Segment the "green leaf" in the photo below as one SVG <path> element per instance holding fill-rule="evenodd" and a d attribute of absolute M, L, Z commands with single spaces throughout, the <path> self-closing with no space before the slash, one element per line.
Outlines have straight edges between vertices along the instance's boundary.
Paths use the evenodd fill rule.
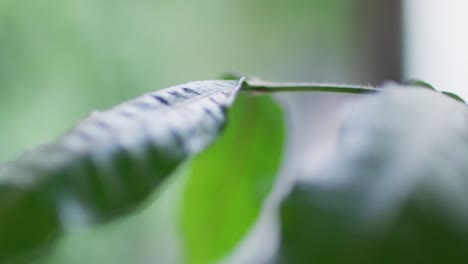
<path fill-rule="evenodd" d="M 0 168 L 0 262 L 32 252 L 49 242 L 64 229 L 79 225 L 106 221 L 126 213 L 136 207 L 186 158 L 200 151 L 217 138 L 225 122 L 225 111 L 232 103 L 242 83 L 242 81 L 207 81 L 193 82 L 150 93 L 103 112 L 96 112 L 63 136 L 50 143 L 25 153 L 14 162 L 7 163 Z"/>
<path fill-rule="evenodd" d="M 468 156 L 468 114 L 466 106 L 441 94 L 425 88 L 399 87 L 393 84 L 378 95 L 365 97 L 346 109 L 340 135 L 337 139 L 337 150 L 335 158 L 323 169 L 312 175 L 310 182 L 299 184 L 283 204 L 281 209 L 282 237 L 281 249 L 276 259 L 276 263 L 466 263 L 468 259 L 466 252 L 468 245 L 468 166 L 466 160 Z"/>
<path fill-rule="evenodd" d="M 403 83 L 405 85 L 411 86 L 415 86 L 427 88 L 432 90 L 437 91 L 433 86 L 428 83 L 421 80 L 413 79 L 415 80 L 408 80 Z M 453 93 L 445 91 L 441 91 L 441 93 L 451 98 L 460 102 L 465 103 L 465 101 L 459 96 Z"/>
<path fill-rule="evenodd" d="M 285 133 L 282 111 L 278 105 L 268 96 L 239 96 L 229 115 L 229 122 L 225 132 L 216 143 L 194 159 L 185 195 L 181 221 L 189 263 L 212 263 L 218 260 L 233 249 L 236 244 L 244 237 L 259 215 L 264 200 L 270 191 L 278 171 L 282 158 Z"/>
<path fill-rule="evenodd" d="M 459 96 L 453 93 L 445 91 L 444 91 L 441 93 L 449 97 L 462 103 L 465 103 L 465 101 Z"/>
<path fill-rule="evenodd" d="M 407 79 L 404 83 L 403 81 L 403 85 L 411 86 L 415 86 L 420 87 L 427 88 L 435 91 L 436 89 L 430 84 L 424 81 L 416 79 L 412 79 L 408 80 Z"/>
<path fill-rule="evenodd" d="M 183 253 L 177 224 L 178 204 L 180 204 L 181 194 L 185 185 L 187 166 L 182 165 L 160 186 L 158 191 L 152 195 L 144 202 L 145 206 L 144 210 L 138 210 L 134 213 L 107 224 L 65 234 L 59 239 L 56 247 L 51 251 L 49 255 L 34 264 L 80 264 L 84 263 L 93 264 L 109 263 L 116 264 L 124 264 L 133 263 L 137 264 L 164 263 L 183 263 Z"/>

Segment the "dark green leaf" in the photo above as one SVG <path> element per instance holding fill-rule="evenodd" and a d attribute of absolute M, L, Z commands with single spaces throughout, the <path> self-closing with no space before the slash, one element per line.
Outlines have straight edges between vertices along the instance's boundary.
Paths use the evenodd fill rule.
<path fill-rule="evenodd" d="M 436 90 L 432 85 L 424 81 L 416 79 L 409 79 L 411 80 L 407 80 L 402 84 L 409 86 L 414 86 L 426 88 L 433 90 Z"/>
<path fill-rule="evenodd" d="M 184 200 L 182 219 L 183 230 L 189 263 L 212 263 L 218 260 L 234 248 L 246 234 L 259 215 L 262 204 L 270 190 L 277 174 L 282 158 L 285 133 L 282 111 L 279 107 L 270 97 L 262 96 L 240 96 L 229 114 L 229 122 L 225 132 L 216 143 L 194 159 Z"/>
<path fill-rule="evenodd" d="M 144 209 L 120 218 L 105 225 L 96 226 L 92 228 L 82 229 L 64 234 L 57 242 L 57 246 L 44 258 L 38 263 L 33 264 L 80 264 L 84 263 L 95 264 L 107 263 L 118 264 L 127 264 L 131 263 L 140 264 L 163 263 L 183 263 L 184 258 L 177 223 L 178 204 L 180 204 L 181 194 L 185 185 L 187 166 L 182 165 L 160 186 L 158 191 L 149 197 L 144 203 Z"/>
<path fill-rule="evenodd" d="M 439 93 L 423 88 L 397 87 L 393 86 L 378 95 L 366 97 L 347 109 L 341 129 L 336 156 L 325 169 L 318 171 L 312 182 L 299 184 L 282 206 L 281 215 L 283 237 L 280 252 L 276 260 L 280 263 L 466 263 L 468 259 L 466 252 L 468 245 L 468 162 L 468 114 L 466 106 Z"/>
<path fill-rule="evenodd" d="M 445 91 L 441 92 L 447 96 L 451 97 L 453 99 L 458 101 L 462 103 L 465 103 L 465 101 L 459 96 L 453 93 Z"/>
<path fill-rule="evenodd" d="M 403 83 L 404 85 L 422 87 L 427 88 L 433 90 L 437 91 L 436 90 L 433 86 L 428 83 L 421 80 L 417 80 L 416 79 L 412 80 L 408 80 Z M 441 92 L 441 93 L 452 98 L 460 102 L 465 103 L 465 102 L 462 98 L 455 94 L 450 92 L 444 91 Z"/>
<path fill-rule="evenodd" d="M 51 239 L 63 229 L 72 226 L 105 221 L 121 215 L 135 207 L 145 198 L 187 157 L 197 153 L 216 139 L 225 123 L 225 111 L 232 103 L 242 82 L 234 81 L 201 81 L 184 84 L 148 94 L 103 112 L 96 112 L 63 136 L 50 143 L 23 154 L 17 161 L 6 164 L 0 168 L 0 262 L 33 250 Z"/>

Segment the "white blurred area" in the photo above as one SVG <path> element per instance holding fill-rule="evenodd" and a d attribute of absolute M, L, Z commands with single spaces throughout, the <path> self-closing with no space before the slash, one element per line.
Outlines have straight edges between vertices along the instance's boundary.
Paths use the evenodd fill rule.
<path fill-rule="evenodd" d="M 431 84 L 437 89 L 449 91 L 455 93 L 464 99 L 468 101 L 468 0 L 403 0 L 403 6 L 404 74 L 406 79 L 418 79 L 423 80 Z"/>

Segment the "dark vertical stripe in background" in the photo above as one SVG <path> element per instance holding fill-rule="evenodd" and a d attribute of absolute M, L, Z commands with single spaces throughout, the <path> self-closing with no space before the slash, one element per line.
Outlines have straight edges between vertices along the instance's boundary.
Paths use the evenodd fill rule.
<path fill-rule="evenodd" d="M 402 81 L 402 5 L 400 0 L 360 0 L 357 6 L 356 18 L 358 22 L 358 27 L 364 32 L 360 33 L 364 36 L 364 41 L 368 41 L 367 48 L 369 49 L 363 51 L 368 55 L 366 59 L 367 63 L 366 68 L 368 82 L 372 84 L 378 84 L 384 80 L 389 80 Z"/>

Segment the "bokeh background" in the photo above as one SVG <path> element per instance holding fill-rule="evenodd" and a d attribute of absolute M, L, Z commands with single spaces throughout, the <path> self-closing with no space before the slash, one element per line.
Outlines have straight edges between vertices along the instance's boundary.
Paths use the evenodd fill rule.
<path fill-rule="evenodd" d="M 375 83 L 384 79 L 399 79 L 399 36 L 394 32 L 399 25 L 398 5 L 390 1 L 365 1 L 359 0 L 337 1 L 313 0 L 309 1 L 295 0 L 218 1 L 212 0 L 189 1 L 165 0 L 110 1 L 81 0 L 59 1 L 2 0 L 0 4 L 0 112 L 2 124 L 0 132 L 1 143 L 0 160 L 12 159 L 24 149 L 49 139 L 62 132 L 93 109 L 102 109 L 145 92 L 189 81 L 218 78 L 227 70 L 274 80 L 321 81 L 356 83 Z"/>
<path fill-rule="evenodd" d="M 196 1 L 164 0 L 105 1 L 101 0 L 1 0 L 0 6 L 0 161 L 12 160 L 26 149 L 47 141 L 62 133 L 94 109 L 102 109 L 145 92 L 195 80 L 219 78 L 225 72 L 237 72 L 276 81 L 312 81 L 374 85 L 389 79 L 400 81 L 407 78 L 422 78 L 442 89 L 456 92 L 463 96 L 467 96 L 468 48 L 467 16 L 468 6 L 463 0 L 440 1 L 436 0 L 308 0 L 236 0 L 200 0 Z M 161 263 L 174 263 L 179 261 L 177 241 L 171 232 L 173 209 L 170 204 L 175 202 L 183 178 L 174 177 L 167 185 L 163 193 L 154 194 L 166 202 L 153 203 L 149 201 L 146 209 L 137 214 L 91 232 L 81 231 L 62 240 L 57 250 L 40 263 L 149 263 L 157 257 Z M 288 103 L 304 117 L 330 101 L 313 100 L 309 97 L 292 95 Z"/>

